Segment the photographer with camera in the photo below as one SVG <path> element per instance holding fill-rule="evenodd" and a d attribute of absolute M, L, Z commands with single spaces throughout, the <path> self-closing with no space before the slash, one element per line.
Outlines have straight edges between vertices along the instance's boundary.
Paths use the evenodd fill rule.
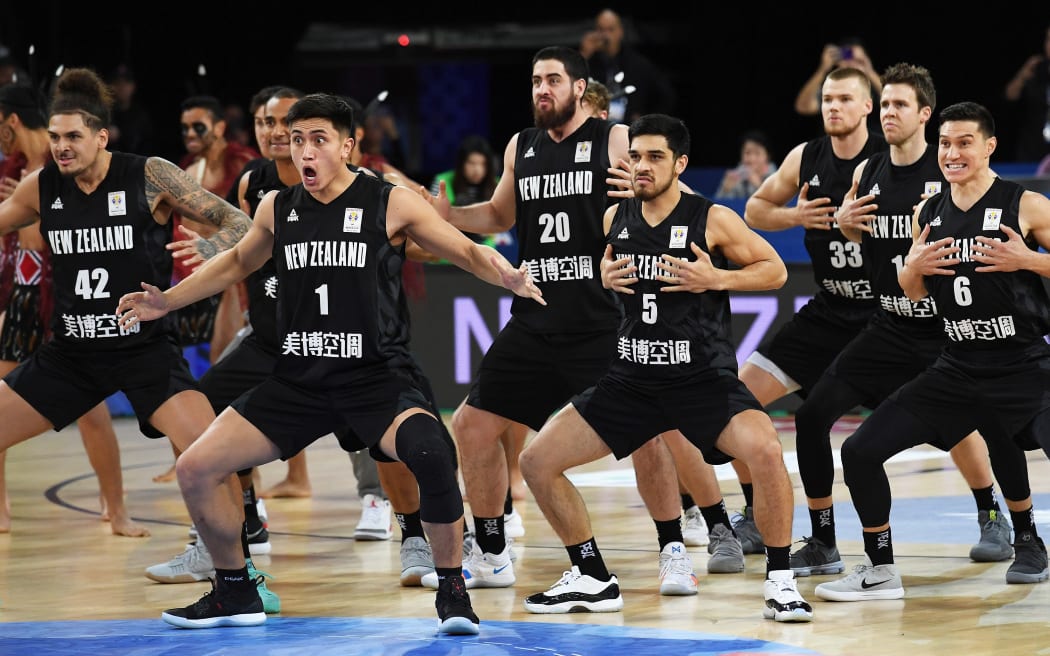
<path fill-rule="evenodd" d="M 844 67 L 852 67 L 863 71 L 870 82 L 874 107 L 879 107 L 879 98 L 882 89 L 880 79 L 860 39 L 851 37 L 843 40 L 836 44 L 826 44 L 823 49 L 818 67 L 800 89 L 795 102 L 795 109 L 798 114 L 805 116 L 820 116 L 821 88 L 828 73 L 835 68 Z M 873 112 L 869 115 L 868 124 L 869 132 L 881 135 L 881 127 L 878 117 L 878 112 Z"/>

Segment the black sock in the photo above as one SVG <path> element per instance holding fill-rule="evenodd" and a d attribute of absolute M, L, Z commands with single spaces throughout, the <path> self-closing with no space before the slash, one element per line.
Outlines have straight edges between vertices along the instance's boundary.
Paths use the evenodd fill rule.
<path fill-rule="evenodd" d="M 250 559 L 251 555 L 248 541 L 247 522 L 243 522 L 242 525 L 241 540 L 243 555 L 246 559 Z"/>
<path fill-rule="evenodd" d="M 681 505 L 683 510 L 688 510 L 696 504 L 692 497 L 690 493 L 684 493 L 680 495 L 681 499 Z"/>
<path fill-rule="evenodd" d="M 745 502 L 745 508 L 753 507 L 754 500 L 753 497 L 753 485 L 750 483 L 741 483 L 741 487 L 743 494 Z"/>
<path fill-rule="evenodd" d="M 580 569 L 581 574 L 587 575 L 598 580 L 607 581 L 612 577 L 606 566 L 593 537 L 582 543 L 566 547 L 572 564 Z"/>
<path fill-rule="evenodd" d="M 411 537 L 418 537 L 426 539 L 422 524 L 419 510 L 411 513 L 393 513 L 402 533 L 402 543 L 407 539 Z"/>
<path fill-rule="evenodd" d="M 884 531 L 876 532 L 863 532 L 864 548 L 865 552 L 871 561 L 872 565 L 877 565 L 890 564 L 894 563 L 891 530 L 892 529 L 888 528 Z"/>
<path fill-rule="evenodd" d="M 507 493 L 505 498 L 504 511 L 504 515 L 510 515 L 513 511 L 513 502 L 511 490 L 508 486 Z"/>
<path fill-rule="evenodd" d="M 216 568 L 216 588 L 223 593 L 229 594 L 239 599 L 251 596 L 258 593 L 255 591 L 256 583 L 249 578 L 247 566 L 233 570 Z"/>
<path fill-rule="evenodd" d="M 662 521 L 653 519 L 657 530 L 659 546 L 661 551 L 668 544 L 672 542 L 684 542 L 681 525 L 681 518 L 679 517 L 672 520 L 668 520 Z"/>
<path fill-rule="evenodd" d="M 503 514 L 493 518 L 482 518 L 474 515 L 475 533 L 475 539 L 482 553 L 498 554 L 502 553 L 506 545 L 506 541 Z"/>
<path fill-rule="evenodd" d="M 1020 535 L 1023 533 L 1029 533 L 1034 537 L 1038 535 L 1034 521 L 1034 506 L 1022 511 L 1010 511 L 1011 518 L 1014 530 L 1015 543 L 1021 542 Z"/>
<path fill-rule="evenodd" d="M 820 509 L 809 509 L 809 513 L 812 527 L 812 537 L 819 539 L 827 546 L 832 547 L 836 545 L 833 505 L 831 507 Z"/>
<path fill-rule="evenodd" d="M 724 500 L 715 505 L 700 508 L 701 513 L 710 531 L 715 525 L 722 524 L 732 531 L 732 525 L 729 519 L 725 505 Z"/>
<path fill-rule="evenodd" d="M 766 545 L 766 566 L 767 578 L 769 572 L 775 570 L 787 570 L 791 569 L 790 562 L 790 545 L 783 547 L 771 547 Z"/>
<path fill-rule="evenodd" d="M 447 568 L 439 567 L 434 567 L 439 581 L 451 576 L 462 576 L 462 567 L 451 567 Z"/>
<path fill-rule="evenodd" d="M 990 486 L 982 489 L 970 489 L 974 497 L 978 511 L 984 511 L 999 510 L 999 506 L 995 499 L 994 492 L 994 486 Z"/>
<path fill-rule="evenodd" d="M 258 509 L 256 504 L 257 500 L 254 489 L 254 485 L 249 485 L 248 488 L 242 491 L 245 519 L 249 523 L 249 527 L 252 532 L 257 531 L 262 525 L 261 519 L 258 514 Z"/>

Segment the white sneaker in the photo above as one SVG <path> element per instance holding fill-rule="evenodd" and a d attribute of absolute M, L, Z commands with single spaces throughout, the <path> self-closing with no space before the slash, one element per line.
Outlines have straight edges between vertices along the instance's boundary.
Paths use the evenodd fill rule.
<path fill-rule="evenodd" d="M 852 573 L 842 578 L 815 586 L 815 594 L 820 598 L 831 601 L 854 601 L 899 599 L 904 597 L 904 590 L 899 572 L 895 564 L 872 566 L 867 558 L 865 563 L 855 567 Z"/>
<path fill-rule="evenodd" d="M 212 559 L 202 540 L 196 543 L 189 544 L 183 552 L 165 563 L 150 566 L 145 571 L 146 578 L 162 583 L 190 583 L 215 578 L 215 571 Z"/>
<path fill-rule="evenodd" d="M 464 559 L 462 566 L 463 576 L 467 589 L 482 588 L 499 588 L 512 586 L 516 580 L 511 555 L 511 549 L 508 542 L 500 554 L 482 553 L 476 542 L 473 542 L 471 551 L 468 558 Z M 438 581 L 436 572 L 422 576 L 421 581 L 422 586 L 432 589 L 438 589 Z"/>
<path fill-rule="evenodd" d="M 695 504 L 685 511 L 683 517 L 684 523 L 682 531 L 685 545 L 690 546 L 705 546 L 709 544 L 709 533 L 708 528 L 701 512 L 697 506 Z"/>
<path fill-rule="evenodd" d="M 524 606 L 527 611 L 534 613 L 548 614 L 578 612 L 614 612 L 622 610 L 623 602 L 616 576 L 611 575 L 609 581 L 600 581 L 590 576 L 582 575 L 578 567 L 573 566 L 571 570 L 564 572 L 562 578 L 546 591 L 528 596 L 524 601 Z"/>
<path fill-rule="evenodd" d="M 813 614 L 813 608 L 799 593 L 793 571 L 789 570 L 773 570 L 768 573 L 764 586 L 765 607 L 763 613 L 764 618 L 780 622 L 812 622 Z"/>
<path fill-rule="evenodd" d="M 360 520 L 357 525 L 353 536 L 355 540 L 367 541 L 388 540 L 392 537 L 392 514 L 390 501 L 369 493 L 362 498 L 362 511 Z"/>
<path fill-rule="evenodd" d="M 512 513 L 504 515 L 504 530 L 506 538 L 516 538 L 523 537 L 525 533 L 522 516 L 518 513 L 517 509 L 512 509 Z"/>
<path fill-rule="evenodd" d="M 698 580 L 694 573 L 691 559 L 686 550 L 685 545 L 681 542 L 672 542 L 665 545 L 659 556 L 660 570 L 660 594 L 666 596 L 697 595 L 698 585 Z"/>
<path fill-rule="evenodd" d="M 256 502 L 256 510 L 261 522 L 265 524 L 268 523 L 268 515 L 266 507 L 263 498 L 258 498 Z"/>

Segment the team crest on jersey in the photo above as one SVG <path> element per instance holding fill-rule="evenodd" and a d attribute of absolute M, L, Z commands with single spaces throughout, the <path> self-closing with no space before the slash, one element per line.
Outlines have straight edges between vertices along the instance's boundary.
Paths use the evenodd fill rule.
<path fill-rule="evenodd" d="M 810 187 L 819 187 L 820 183 L 819 176 L 815 174 L 811 180 L 809 182 Z"/>
<path fill-rule="evenodd" d="M 108 212 L 109 216 L 124 216 L 127 214 L 126 195 L 124 191 L 117 191 L 107 193 L 108 203 Z"/>
<path fill-rule="evenodd" d="M 982 230 L 998 230 L 999 228 L 1002 215 L 1002 210 L 999 208 L 986 208 L 985 210 Z"/>
<path fill-rule="evenodd" d="M 60 198 L 61 197 L 56 197 L 51 206 L 51 210 L 62 210 L 64 206 Z"/>
<path fill-rule="evenodd" d="M 588 163 L 591 161 L 592 143 L 591 141 L 584 141 L 576 144 L 575 159 L 573 160 L 577 163 Z"/>
<path fill-rule="evenodd" d="M 877 183 L 870 189 L 869 194 L 875 195 L 879 195 L 881 194 L 881 190 L 878 185 Z"/>
<path fill-rule="evenodd" d="M 924 195 L 931 196 L 940 193 L 942 189 L 942 181 L 929 181 L 924 183 Z"/>
<path fill-rule="evenodd" d="M 343 226 L 343 232 L 352 233 L 360 233 L 361 229 L 363 214 L 363 209 L 359 208 L 346 208 L 345 210 Z"/>
<path fill-rule="evenodd" d="M 686 246 L 688 229 L 688 226 L 672 226 L 670 240 L 669 248 L 682 248 Z"/>

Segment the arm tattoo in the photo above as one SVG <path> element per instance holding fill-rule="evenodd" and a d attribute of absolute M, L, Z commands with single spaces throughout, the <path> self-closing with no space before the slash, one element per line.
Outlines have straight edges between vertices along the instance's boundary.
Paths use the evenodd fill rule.
<path fill-rule="evenodd" d="M 185 171 L 166 160 L 156 157 L 150 157 L 146 166 L 146 196 L 152 208 L 160 199 L 168 200 L 174 209 L 187 217 L 216 226 L 218 232 L 206 239 L 199 239 L 197 245 L 199 254 L 206 259 L 233 246 L 250 228 L 250 219 L 244 212 L 228 203 L 218 196 L 204 189 Z"/>

